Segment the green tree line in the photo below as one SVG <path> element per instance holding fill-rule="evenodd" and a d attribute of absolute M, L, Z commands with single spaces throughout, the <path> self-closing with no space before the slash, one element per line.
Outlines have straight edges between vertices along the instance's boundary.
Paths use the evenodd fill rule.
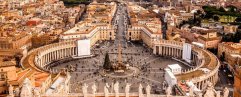
<path fill-rule="evenodd" d="M 228 16 L 241 17 L 241 16 L 240 12 L 238 12 L 236 7 L 234 6 L 228 6 L 227 9 L 229 10 L 226 10 L 222 7 L 218 8 L 215 6 L 204 6 L 202 7 L 203 9 L 206 13 L 205 17 L 207 18 L 211 18 L 214 16 L 212 15 Z"/>

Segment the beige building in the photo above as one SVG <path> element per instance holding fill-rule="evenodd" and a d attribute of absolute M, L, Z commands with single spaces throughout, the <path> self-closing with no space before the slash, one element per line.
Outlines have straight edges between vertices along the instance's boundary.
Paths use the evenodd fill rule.
<path fill-rule="evenodd" d="M 65 32 L 60 35 L 60 41 L 77 40 L 85 39 L 89 39 L 91 43 L 91 46 L 93 46 L 97 41 L 102 40 L 114 40 L 115 38 L 115 34 L 116 30 L 114 26 L 110 24 L 116 11 L 116 7 L 117 7 L 116 3 L 112 2 L 113 3 L 100 3 L 94 2 L 87 6 L 87 13 L 86 11 L 87 16 L 84 20 L 76 24 L 75 27 L 74 27 L 69 30 Z"/>
<path fill-rule="evenodd" d="M 212 29 L 208 29 L 200 27 L 193 27 L 191 28 L 191 32 L 192 32 L 196 33 L 195 37 L 197 37 L 197 42 L 202 43 L 205 47 L 207 49 L 216 49 L 218 47 L 218 43 L 221 41 L 221 37 L 217 35 L 217 31 Z"/>
<path fill-rule="evenodd" d="M 15 92 L 13 95 L 18 96 L 20 95 L 22 91 L 21 89 L 25 83 L 24 82 L 26 79 L 29 80 L 29 83 L 33 88 L 38 89 L 39 93 L 42 94 L 61 93 L 65 93 L 69 92 L 69 83 L 70 75 L 65 71 L 55 74 L 50 74 L 46 72 L 35 70 L 34 69 L 29 67 L 25 67 L 25 69 L 19 68 L 16 66 L 16 62 L 11 59 L 1 58 L 0 59 L 0 96 L 2 97 L 6 97 L 9 93 L 9 86 L 11 86 Z M 57 81 L 59 81 L 59 79 L 65 79 L 63 83 L 56 84 Z M 57 86 L 61 88 L 51 88 L 54 83 Z M 65 84 L 64 87 L 61 87 L 61 84 Z M 20 97 L 24 97 L 26 96 L 22 96 Z"/>
<path fill-rule="evenodd" d="M 117 4 L 113 2 L 109 3 L 98 3 L 94 1 L 95 2 L 93 2 L 87 6 L 86 15 L 87 13 L 87 18 L 85 18 L 85 20 L 92 21 L 92 23 L 105 23 L 110 24 L 117 9 Z"/>
<path fill-rule="evenodd" d="M 182 21 L 187 21 L 192 18 L 193 18 L 194 14 L 192 13 L 187 13 L 186 11 L 182 11 L 177 9 L 178 10 L 174 9 L 173 10 L 171 9 L 167 10 L 166 9 L 165 16 L 165 20 L 166 20 L 168 25 L 175 26 L 176 26 L 180 25 Z"/>
<path fill-rule="evenodd" d="M 238 28 L 238 26 L 236 25 L 225 25 L 223 27 L 224 29 L 224 33 L 228 34 L 229 33 L 236 33 Z"/>
<path fill-rule="evenodd" d="M 25 58 L 29 52 L 26 52 L 32 47 L 32 43 L 31 39 L 33 34 L 42 35 L 49 35 L 51 39 L 48 40 L 55 40 L 60 33 L 64 30 L 70 29 L 68 28 L 63 28 L 67 25 L 75 24 L 78 20 L 83 11 L 85 6 L 70 8 L 65 8 L 63 2 L 58 0 L 10 0 L 4 1 L 0 0 L 0 23 L 0 57 L 8 58 L 12 58 L 18 54 L 23 54 Z M 13 96 L 21 97 L 39 97 L 38 93 L 39 94 L 44 95 L 50 95 L 55 93 L 62 94 L 67 94 L 69 91 L 69 83 L 70 75 L 65 71 L 54 73 L 51 74 L 42 70 L 31 67 L 33 63 L 30 62 L 31 65 L 25 66 L 26 62 L 29 62 L 29 59 L 20 64 L 22 68 L 18 68 L 15 61 L 1 60 L 0 61 L 0 97 L 15 97 Z M 63 25 L 63 20 L 66 20 L 66 25 Z M 27 58 L 33 59 L 32 55 Z M 16 7 L 19 10 L 15 10 Z"/>
<path fill-rule="evenodd" d="M 1 30 L 0 35 L 0 56 L 12 56 L 18 53 L 22 54 L 26 54 L 28 49 L 32 46 L 31 41 L 31 36 L 33 36 L 29 34 L 24 32 L 15 32 L 14 29 L 4 29 L 4 26 Z M 9 33 L 10 32 L 12 33 Z"/>
<path fill-rule="evenodd" d="M 237 56 L 235 59 L 235 57 L 229 60 L 228 62 L 229 64 L 233 64 L 234 68 L 234 89 L 233 96 L 236 97 L 241 97 L 241 91 L 240 93 L 241 89 L 241 86 L 240 88 L 241 84 L 241 66 L 240 68 L 241 64 L 241 59 L 240 55 L 238 59 Z"/>
<path fill-rule="evenodd" d="M 75 40 L 85 39 L 89 39 L 91 43 L 91 46 L 93 46 L 97 41 L 102 40 L 114 40 L 115 38 L 115 30 L 113 26 L 111 25 L 105 24 L 101 25 L 95 24 L 89 22 L 83 21 L 84 22 L 79 22 L 75 27 L 67 31 L 60 35 L 60 41 Z"/>
<path fill-rule="evenodd" d="M 46 72 L 33 70 L 33 69 L 28 68 L 23 70 L 15 72 L 16 78 L 13 80 L 7 80 L 4 85 L 5 86 L 1 88 L 1 91 L 5 91 L 0 94 L 5 95 L 11 91 L 8 87 L 12 85 L 13 89 L 12 91 L 17 91 L 12 94 L 9 93 L 9 95 L 11 95 L 25 97 L 31 97 L 34 95 L 33 90 L 36 89 L 37 89 L 39 94 L 43 95 L 59 93 L 68 93 L 69 91 L 69 83 L 70 75 L 66 72 L 62 72 L 55 74 L 50 74 Z M 28 80 L 29 88 L 27 88 L 31 90 L 28 90 L 24 89 L 26 82 L 26 80 Z M 22 96 L 24 95 L 32 95 L 30 96 Z M 12 97 L 14 96 L 10 96 Z"/>
<path fill-rule="evenodd" d="M 241 84 L 241 40 L 240 43 L 224 42 L 219 44 L 218 49 L 218 57 L 224 56 L 225 59 L 224 60 L 228 63 L 228 67 L 232 72 L 234 76 L 234 89 L 233 96 L 236 97 L 241 97 L 241 86 L 240 88 Z"/>
<path fill-rule="evenodd" d="M 134 41 L 142 40 L 145 43 L 150 47 L 152 47 L 154 42 L 158 41 L 163 38 L 162 37 L 161 22 L 159 18 L 157 18 L 157 14 L 153 12 L 151 12 L 144 8 L 140 6 L 129 3 L 128 6 L 127 11 L 128 9 L 128 14 L 130 18 L 130 24 L 132 25 L 129 25 L 128 30 L 126 36 L 127 40 Z"/>
<path fill-rule="evenodd" d="M 228 56 L 230 56 L 232 54 L 240 54 L 241 52 L 241 40 L 240 43 L 227 42 L 219 43 L 218 46 L 218 56 L 219 58 L 224 55 L 226 62 L 228 60 Z"/>
<path fill-rule="evenodd" d="M 0 47 L 2 50 L 7 49 L 22 49 L 31 47 L 31 42 L 30 38 L 31 40 L 31 35 L 30 35 L 26 33 L 20 33 L 16 34 L 7 36 L 1 37 L 0 42 L 1 40 L 0 44 L 1 43 Z M 4 35 L 3 33 L 2 35 Z"/>
<path fill-rule="evenodd" d="M 17 69 L 15 66 L 16 65 L 14 61 L 6 61 L 0 60 L 0 97 L 2 93 L 3 94 L 7 93 L 8 89 L 7 83 L 8 81 L 12 81 L 17 79 L 17 73 L 16 75 Z"/>

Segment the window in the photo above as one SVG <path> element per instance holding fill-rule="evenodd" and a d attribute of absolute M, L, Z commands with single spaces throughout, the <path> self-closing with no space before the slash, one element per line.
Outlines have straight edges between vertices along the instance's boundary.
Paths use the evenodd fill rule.
<path fill-rule="evenodd" d="M 5 78 L 3 73 L 2 75 L 1 73 L 1 78 Z"/>

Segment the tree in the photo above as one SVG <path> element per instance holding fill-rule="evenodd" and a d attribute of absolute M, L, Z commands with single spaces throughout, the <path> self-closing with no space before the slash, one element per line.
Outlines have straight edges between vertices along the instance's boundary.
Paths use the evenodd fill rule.
<path fill-rule="evenodd" d="M 229 42 L 233 41 L 233 34 L 231 33 L 227 34 L 223 34 L 222 39 L 223 42 Z"/>
<path fill-rule="evenodd" d="M 209 48 L 206 50 L 208 50 L 214 54 L 216 55 L 217 53 L 217 49 L 213 48 Z"/>
<path fill-rule="evenodd" d="M 222 7 L 220 7 L 219 10 L 221 12 L 225 12 L 225 9 Z"/>
<path fill-rule="evenodd" d="M 107 53 L 106 53 L 104 63 L 103 68 L 107 70 L 111 70 L 112 68 L 111 63 L 109 58 L 109 54 Z"/>
<path fill-rule="evenodd" d="M 222 52 L 222 56 L 221 54 L 220 59 L 222 61 L 225 61 L 225 52 Z"/>
<path fill-rule="evenodd" d="M 233 42 L 239 42 L 241 39 L 241 31 L 238 30 L 234 35 L 233 38 Z"/>
<path fill-rule="evenodd" d="M 236 12 L 237 9 L 238 8 L 232 5 L 226 7 L 230 9 L 228 10 L 231 12 Z"/>
<path fill-rule="evenodd" d="M 196 13 L 199 15 L 201 15 L 203 13 L 199 10 L 198 9 Z"/>
<path fill-rule="evenodd" d="M 193 22 L 196 23 L 197 22 L 197 18 L 196 20 L 197 16 L 197 12 L 194 13 Z"/>
<path fill-rule="evenodd" d="M 239 17 L 235 19 L 235 22 L 241 22 L 241 17 Z"/>
<path fill-rule="evenodd" d="M 216 15 L 214 16 L 213 17 L 214 21 L 219 21 L 219 17 Z"/>
<path fill-rule="evenodd" d="M 21 67 L 20 63 L 22 55 L 23 54 L 18 53 L 14 55 L 15 61 L 16 61 L 16 65 L 17 67 Z"/>

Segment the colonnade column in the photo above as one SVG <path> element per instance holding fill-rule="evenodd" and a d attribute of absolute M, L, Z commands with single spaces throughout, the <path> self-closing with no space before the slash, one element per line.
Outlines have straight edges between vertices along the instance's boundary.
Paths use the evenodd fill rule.
<path fill-rule="evenodd" d="M 167 54 L 167 47 L 164 47 L 164 56 L 168 55 Z"/>
<path fill-rule="evenodd" d="M 170 50 L 171 48 L 171 56 L 173 56 L 173 48 L 171 46 Z"/>
<path fill-rule="evenodd" d="M 63 58 L 64 54 L 64 49 L 61 49 L 61 56 L 59 57 Z"/>
<path fill-rule="evenodd" d="M 40 58 L 39 63 L 42 68 L 42 60 L 40 56 Z"/>
<path fill-rule="evenodd" d="M 179 58 L 179 49 L 177 49 L 177 58 Z"/>
<path fill-rule="evenodd" d="M 49 55 L 49 59 L 48 62 L 50 62 L 51 58 L 51 52 L 47 55 Z"/>
<path fill-rule="evenodd" d="M 176 47 L 175 53 L 175 55 L 178 59 L 178 49 Z"/>
<path fill-rule="evenodd" d="M 52 59 L 53 61 L 53 52 L 50 52 L 49 62 L 51 62 Z"/>
<path fill-rule="evenodd" d="M 162 46 L 160 46 L 159 49 L 159 54 L 162 55 Z"/>
<path fill-rule="evenodd" d="M 215 75 L 211 77 L 211 82 L 214 83 L 213 78 Z"/>
<path fill-rule="evenodd" d="M 54 60 L 57 60 L 57 51 L 54 51 Z"/>
<path fill-rule="evenodd" d="M 72 48 L 73 52 L 73 55 L 75 55 L 75 47 Z"/>
<path fill-rule="evenodd" d="M 60 59 L 59 54 L 60 56 L 60 50 L 57 50 L 57 59 Z"/>
<path fill-rule="evenodd" d="M 61 51 L 63 49 L 58 50 L 58 56 L 59 58 L 57 59 L 61 59 Z"/>
<path fill-rule="evenodd" d="M 67 56 L 66 55 L 66 49 L 63 49 L 63 57 Z"/>
<path fill-rule="evenodd" d="M 154 48 L 153 46 L 153 54 L 158 54 L 156 52 L 156 48 L 159 46 L 155 46 Z"/>
<path fill-rule="evenodd" d="M 68 48 L 65 49 L 66 55 L 65 57 L 69 56 L 68 49 Z"/>
<path fill-rule="evenodd" d="M 53 51 L 52 54 L 52 60 L 55 60 L 55 51 Z"/>
<path fill-rule="evenodd" d="M 48 62 L 50 62 L 51 58 L 51 53 L 52 55 L 51 51 L 49 54 L 49 58 Z"/>
<path fill-rule="evenodd" d="M 198 83 L 197 87 L 199 90 L 202 83 L 200 81 L 199 84 Z"/>
<path fill-rule="evenodd" d="M 61 49 L 60 59 L 61 58 L 62 60 L 63 56 L 63 49 Z"/>
<path fill-rule="evenodd" d="M 74 49 L 74 55 L 77 55 L 77 47 L 72 48 Z"/>
<path fill-rule="evenodd" d="M 65 47 L 64 52 L 64 57 L 66 57 L 67 56 L 66 49 Z"/>
<path fill-rule="evenodd" d="M 182 50 L 180 48 L 179 56 L 180 54 L 180 58 L 182 58 Z"/>
<path fill-rule="evenodd" d="M 176 50 L 178 49 L 174 48 L 174 57 L 178 57 L 177 56 Z"/>
<path fill-rule="evenodd" d="M 48 62 L 50 62 L 51 58 L 51 51 L 48 55 Z"/>
<path fill-rule="evenodd" d="M 49 57 L 47 52 L 46 57 L 46 62 L 44 63 L 48 63 Z"/>
<path fill-rule="evenodd" d="M 72 50 L 72 46 L 70 49 L 70 56 L 73 56 Z"/>
<path fill-rule="evenodd" d="M 66 54 L 68 55 L 65 55 L 69 57 L 70 56 L 70 52 L 69 48 L 66 48 Z"/>
<path fill-rule="evenodd" d="M 43 59 L 43 64 L 45 64 L 47 59 L 45 58 L 48 56 L 44 55 L 43 57 L 44 61 Z"/>
<path fill-rule="evenodd" d="M 46 64 L 47 60 L 47 55 L 48 54 L 44 55 L 44 64 Z"/>
<path fill-rule="evenodd" d="M 69 55 L 68 52 L 68 48 L 65 48 L 65 53 L 66 53 L 65 57 L 67 57 Z"/>
<path fill-rule="evenodd" d="M 165 47 L 162 47 L 163 51 L 162 52 L 162 56 L 166 55 L 165 54 Z"/>
<path fill-rule="evenodd" d="M 61 56 L 61 50 L 62 49 L 58 50 L 58 59 L 61 59 L 60 54 Z"/>
<path fill-rule="evenodd" d="M 71 55 L 73 56 L 74 55 L 73 50 L 73 46 L 71 49 Z"/>

